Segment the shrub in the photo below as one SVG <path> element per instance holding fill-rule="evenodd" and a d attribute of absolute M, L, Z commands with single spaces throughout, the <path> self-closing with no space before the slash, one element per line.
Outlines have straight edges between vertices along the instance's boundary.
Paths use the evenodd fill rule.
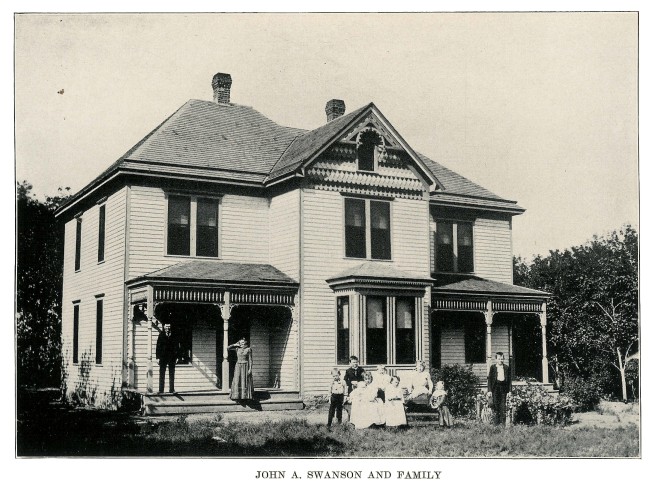
<path fill-rule="evenodd" d="M 528 380 L 525 385 L 514 385 L 511 395 L 508 395 L 508 406 L 512 411 L 513 421 L 516 423 L 523 423 L 529 425 L 541 424 L 546 425 L 567 425 L 571 423 L 571 417 L 574 407 L 573 401 L 568 396 L 549 393 L 542 385 L 537 383 L 533 380 Z"/>
<path fill-rule="evenodd" d="M 443 381 L 445 388 L 448 393 L 445 403 L 453 415 L 458 416 L 475 416 L 475 400 L 478 393 L 479 385 L 479 379 L 473 372 L 471 366 L 451 365 L 446 365 L 439 369 L 431 369 L 431 376 L 435 385 L 437 381 Z"/>
<path fill-rule="evenodd" d="M 568 377 L 564 381 L 560 392 L 564 395 L 568 396 L 575 403 L 577 411 L 589 411 L 594 409 L 600 402 L 602 395 L 602 384 L 594 377 L 589 378 L 573 377 Z"/>

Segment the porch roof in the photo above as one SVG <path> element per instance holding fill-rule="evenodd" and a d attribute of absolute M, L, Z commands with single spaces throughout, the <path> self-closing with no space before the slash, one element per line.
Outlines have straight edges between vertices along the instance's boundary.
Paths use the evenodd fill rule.
<path fill-rule="evenodd" d="M 433 294 L 455 294 L 478 295 L 503 296 L 514 297 L 518 298 L 547 299 L 550 295 L 549 293 L 524 287 L 502 283 L 470 275 L 435 274 L 434 277 L 435 282 L 432 291 Z"/>
<path fill-rule="evenodd" d="M 143 281 L 174 282 L 213 284 L 238 284 L 281 287 L 297 287 L 298 283 L 280 270 L 269 264 L 256 264 L 203 260 L 195 260 L 186 262 L 180 262 L 133 279 L 128 281 L 128 285 Z"/>
<path fill-rule="evenodd" d="M 407 285 L 411 285 L 424 286 L 429 285 L 433 282 L 432 278 L 426 276 L 422 274 L 412 273 L 401 270 L 389 264 L 377 262 L 366 262 L 361 264 L 347 269 L 334 276 L 327 279 L 328 284 L 332 286 L 337 284 L 349 282 L 370 282 L 375 281 L 389 283 L 389 282 L 400 283 Z"/>

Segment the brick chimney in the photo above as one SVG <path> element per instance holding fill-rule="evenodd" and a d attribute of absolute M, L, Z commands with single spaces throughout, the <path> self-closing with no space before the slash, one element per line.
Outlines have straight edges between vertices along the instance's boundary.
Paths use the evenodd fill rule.
<path fill-rule="evenodd" d="M 329 122 L 341 116 L 345 113 L 345 104 L 343 100 L 335 99 L 331 99 L 333 100 L 328 101 L 326 105 L 325 110 L 327 117 L 327 121 Z"/>
<path fill-rule="evenodd" d="M 214 102 L 219 103 L 230 103 L 230 90 L 232 82 L 231 74 L 218 73 L 213 76 L 212 82 L 213 94 L 213 98 Z"/>

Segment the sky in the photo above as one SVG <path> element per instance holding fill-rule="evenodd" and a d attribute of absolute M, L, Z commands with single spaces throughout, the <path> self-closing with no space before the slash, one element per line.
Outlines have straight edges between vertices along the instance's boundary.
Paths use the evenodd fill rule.
<path fill-rule="evenodd" d="M 16 179 L 30 181 L 38 198 L 56 193 L 58 187 L 82 188 L 188 99 L 212 100 L 211 76 L 218 71 L 232 74 L 232 102 L 251 106 L 281 125 L 311 129 L 325 123 L 324 103 L 333 98 L 344 99 L 347 113 L 372 101 L 414 149 L 507 199 L 515 200 L 528 211 L 513 219 L 513 252 L 526 258 L 579 244 L 626 224 L 638 225 L 637 68 L 637 13 L 631 13 L 257 14 L 152 14 L 20 15 L 15 18 L 15 103 Z"/>

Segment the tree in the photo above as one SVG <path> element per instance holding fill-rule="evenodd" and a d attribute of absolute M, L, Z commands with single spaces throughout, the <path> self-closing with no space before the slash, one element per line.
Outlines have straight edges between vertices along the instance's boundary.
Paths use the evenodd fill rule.
<path fill-rule="evenodd" d="M 613 367 L 618 372 L 623 400 L 627 399 L 625 368 L 638 346 L 638 234 L 630 225 L 603 237 L 594 236 L 590 242 L 564 251 L 554 250 L 546 257 L 537 256 L 531 264 L 519 259 L 515 259 L 515 284 L 544 290 L 553 294 L 547 307 L 550 333 L 551 360 L 556 368 L 566 375 L 586 377 L 610 374 L 608 368 Z"/>
<path fill-rule="evenodd" d="M 61 295 L 63 260 L 63 227 L 55 220 L 54 212 L 69 196 L 69 188 L 59 189 L 57 196 L 45 198 L 45 201 L 39 201 L 32 194 L 32 185 L 24 181 L 17 184 L 17 246 L 16 260 L 17 272 L 16 290 L 17 358 L 17 377 L 19 385 L 58 386 L 60 381 L 61 351 Z"/>

